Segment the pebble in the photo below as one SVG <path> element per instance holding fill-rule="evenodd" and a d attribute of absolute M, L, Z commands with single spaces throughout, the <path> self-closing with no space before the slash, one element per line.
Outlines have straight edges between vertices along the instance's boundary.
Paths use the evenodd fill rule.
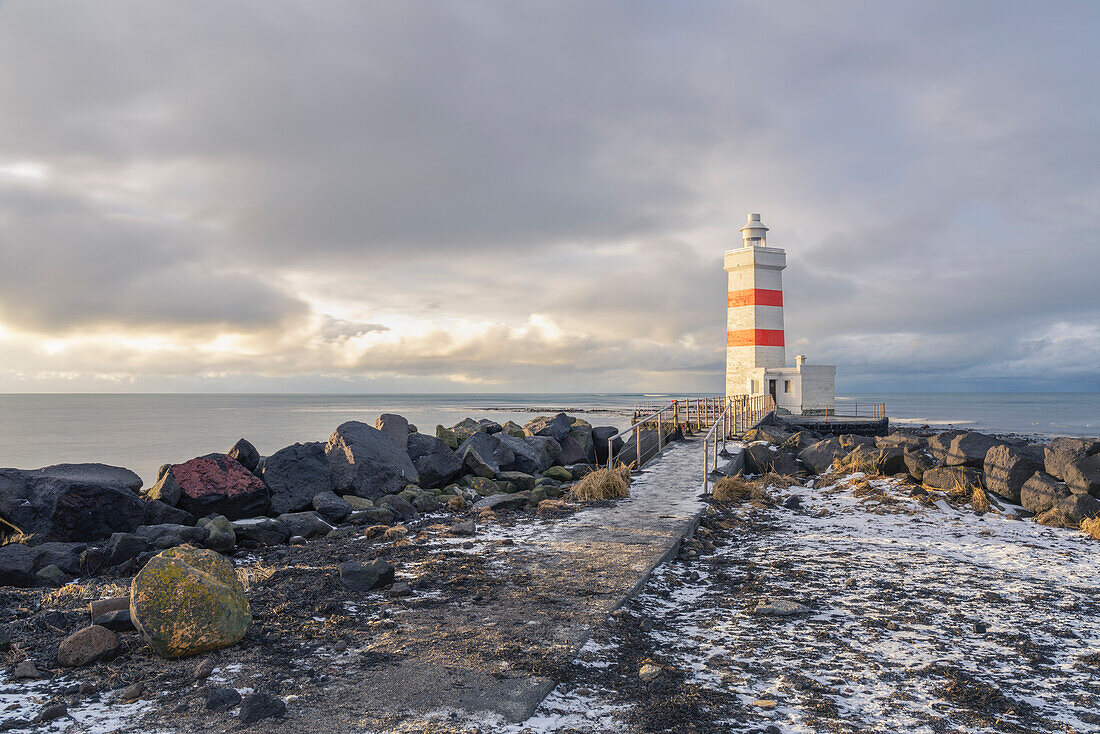
<path fill-rule="evenodd" d="M 85 681 L 80 684 L 77 692 L 79 696 L 85 697 L 93 695 L 97 693 L 98 689 L 96 685 L 90 682 Z"/>
<path fill-rule="evenodd" d="M 791 600 L 780 599 L 762 601 L 754 608 L 753 613 L 757 615 L 766 616 L 789 616 L 807 613 L 811 610 L 807 607 Z"/>
<path fill-rule="evenodd" d="M 113 597 L 90 602 L 88 606 L 90 615 L 93 619 L 112 611 L 129 610 L 129 596 L 123 596 L 121 597 Z"/>
<path fill-rule="evenodd" d="M 119 694 L 119 700 L 123 703 L 131 703 L 138 700 L 142 695 L 144 691 L 144 683 L 139 681 L 122 689 Z"/>
<path fill-rule="evenodd" d="M 473 520 L 457 523 L 451 526 L 450 531 L 451 534 L 457 536 L 471 536 L 475 534 L 476 530 L 475 524 Z"/>
<path fill-rule="evenodd" d="M 293 536 L 288 539 L 288 544 L 294 546 L 302 546 L 307 544 L 307 539 L 302 536 Z"/>
<path fill-rule="evenodd" d="M 11 643 L 11 636 L 7 629 L 0 628 L 0 653 L 6 652 L 10 649 Z"/>
<path fill-rule="evenodd" d="M 973 628 L 975 633 L 980 634 L 984 634 L 988 628 L 986 623 L 979 621 L 974 623 Z"/>
<path fill-rule="evenodd" d="M 242 724 L 247 724 L 273 717 L 284 717 L 286 710 L 286 704 L 281 699 L 266 693 L 251 693 L 244 697 L 241 703 L 241 709 L 238 718 Z"/>
<path fill-rule="evenodd" d="M 64 667 L 81 667 L 97 661 L 111 659 L 117 655 L 121 646 L 116 634 L 102 626 L 92 625 L 74 633 L 61 642 L 58 648 L 57 657 L 58 664 Z"/>
<path fill-rule="evenodd" d="M 68 715 L 67 709 L 64 704 L 57 703 L 45 707 L 35 719 L 35 723 L 43 723 L 52 721 Z"/>
<path fill-rule="evenodd" d="M 242 702 L 242 697 L 238 691 L 230 687 L 211 686 L 206 690 L 206 709 L 211 711 L 220 712 L 225 712 L 235 707 Z"/>
<path fill-rule="evenodd" d="M 410 586 L 407 582 L 394 582 L 386 594 L 388 597 L 397 598 L 410 596 L 413 592 Z"/>
<path fill-rule="evenodd" d="M 638 674 L 640 679 L 645 682 L 650 682 L 656 679 L 661 674 L 661 668 L 652 664 L 646 663 L 641 666 Z"/>
<path fill-rule="evenodd" d="M 897 631 L 899 628 L 897 624 L 893 620 L 889 620 L 886 625 L 886 629 L 890 631 Z"/>
<path fill-rule="evenodd" d="M 772 710 L 776 708 L 777 704 L 776 700 L 766 699 L 753 700 L 752 705 L 763 710 Z"/>
<path fill-rule="evenodd" d="M 32 660 L 27 659 L 20 662 L 14 667 L 13 676 L 17 679 L 38 679 L 43 676 L 38 670 Z"/>
<path fill-rule="evenodd" d="M 193 679 L 197 681 L 202 681 L 209 677 L 212 673 L 214 669 L 213 659 L 207 658 L 199 662 L 193 670 Z"/>

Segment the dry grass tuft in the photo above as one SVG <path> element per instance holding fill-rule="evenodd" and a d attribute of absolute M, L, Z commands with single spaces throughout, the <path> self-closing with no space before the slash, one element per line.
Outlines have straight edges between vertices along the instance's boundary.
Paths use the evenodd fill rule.
<path fill-rule="evenodd" d="M 979 514 L 984 514 L 990 511 L 992 507 L 985 490 L 980 486 L 975 486 L 972 491 L 971 504 L 974 510 Z"/>
<path fill-rule="evenodd" d="M 1087 518 L 1081 521 L 1079 529 L 1093 539 L 1100 540 L 1100 517 L 1094 517 L 1092 518 Z"/>
<path fill-rule="evenodd" d="M 255 584 L 266 582 L 276 573 L 277 569 L 266 565 L 261 562 L 258 562 L 251 566 L 242 566 L 236 568 L 236 572 L 246 592 Z"/>
<path fill-rule="evenodd" d="M 838 473 L 855 473 L 860 472 L 865 474 L 869 477 L 876 478 L 882 477 L 881 468 L 876 457 L 869 455 L 864 452 L 856 451 L 844 457 L 835 460 L 833 470 Z"/>
<path fill-rule="evenodd" d="M 628 465 L 620 463 L 612 470 L 617 473 L 623 480 L 628 487 L 631 483 L 632 479 L 632 470 L 634 466 L 634 461 Z"/>
<path fill-rule="evenodd" d="M 466 509 L 467 503 L 463 497 L 459 496 L 453 496 L 447 499 L 447 504 L 450 509 L 454 511 L 460 511 Z"/>
<path fill-rule="evenodd" d="M 52 608 L 64 605 L 64 602 L 75 600 L 82 601 L 87 598 L 87 589 L 79 584 L 68 584 L 55 589 L 44 594 L 41 600 L 42 607 Z"/>
<path fill-rule="evenodd" d="M 560 513 L 569 511 L 570 507 L 566 501 L 559 499 L 546 499 L 538 503 L 537 513 L 541 515 L 546 514 Z"/>
<path fill-rule="evenodd" d="M 382 536 L 389 528 L 389 526 L 380 524 L 367 527 L 363 532 L 364 536 L 368 539 L 373 539 Z"/>
<path fill-rule="evenodd" d="M 572 486 L 569 492 L 571 499 L 581 501 L 605 500 L 629 496 L 629 479 L 624 479 L 622 470 L 625 469 L 627 477 L 629 477 L 629 468 L 620 466 L 615 469 L 602 468 L 588 474 Z"/>
<path fill-rule="evenodd" d="M 33 538 L 33 534 L 25 534 L 19 527 L 0 517 L 0 546 L 17 543 L 26 544 Z"/>
<path fill-rule="evenodd" d="M 739 503 L 751 495 L 754 485 L 738 476 L 730 476 L 719 479 L 715 484 L 713 490 L 713 498 L 717 501 Z"/>
<path fill-rule="evenodd" d="M 1051 508 L 1035 517 L 1035 522 L 1044 526 L 1071 529 L 1078 529 L 1080 525 L 1080 520 L 1074 515 L 1061 508 Z"/>
<path fill-rule="evenodd" d="M 785 475 L 781 475 L 773 472 L 768 472 L 758 480 L 762 487 L 772 487 L 778 489 L 787 489 L 791 487 L 802 487 L 801 483 L 791 477 Z"/>
<path fill-rule="evenodd" d="M 409 531 L 405 526 L 400 525 L 396 525 L 386 529 L 381 538 L 386 541 L 394 541 L 404 539 L 407 535 Z"/>

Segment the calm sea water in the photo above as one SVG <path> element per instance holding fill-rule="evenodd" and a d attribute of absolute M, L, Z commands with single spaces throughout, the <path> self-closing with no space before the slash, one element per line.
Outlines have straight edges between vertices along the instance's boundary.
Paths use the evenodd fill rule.
<path fill-rule="evenodd" d="M 451 425 L 468 416 L 525 422 L 537 414 L 561 410 L 582 413 L 594 425 L 628 426 L 634 401 L 671 398 L 664 394 L 325 395 L 44 395 L 0 394 L 0 466 L 32 468 L 63 462 L 95 461 L 128 467 L 151 483 L 160 464 L 177 463 L 202 454 L 226 451 L 240 436 L 251 440 L 264 455 L 297 441 L 325 441 L 335 426 L 352 419 L 372 423 L 380 412 L 400 413 L 427 433 L 438 423 Z M 1058 394 L 898 394 L 837 397 L 839 413 L 845 404 L 885 402 L 893 423 L 901 425 L 959 426 L 986 430 L 1046 435 L 1100 435 L 1100 394 Z"/>

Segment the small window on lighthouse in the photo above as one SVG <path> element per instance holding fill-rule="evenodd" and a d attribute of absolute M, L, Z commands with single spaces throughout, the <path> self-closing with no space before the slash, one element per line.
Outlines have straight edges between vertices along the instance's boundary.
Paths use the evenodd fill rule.
<path fill-rule="evenodd" d="M 791 393 L 791 380 L 784 380 L 784 393 Z"/>

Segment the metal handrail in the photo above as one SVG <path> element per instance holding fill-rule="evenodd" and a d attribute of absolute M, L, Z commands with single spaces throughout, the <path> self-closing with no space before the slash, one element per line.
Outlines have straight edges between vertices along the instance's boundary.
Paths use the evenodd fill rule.
<path fill-rule="evenodd" d="M 679 408 L 678 401 L 672 400 L 668 405 L 643 418 L 627 428 L 620 431 L 608 438 L 608 468 L 612 468 L 615 457 L 613 448 L 615 439 L 620 438 L 628 433 L 633 433 L 636 447 L 637 457 L 636 467 L 640 468 L 642 464 L 642 458 L 641 441 L 638 432 L 639 427 L 650 422 L 656 417 L 657 423 L 657 454 L 664 448 L 663 434 L 663 422 L 661 416 L 668 411 L 673 411 L 672 425 L 676 425 L 678 421 L 678 414 Z"/>
<path fill-rule="evenodd" d="M 776 402 L 769 393 L 755 395 L 732 397 L 727 400 L 725 408 L 715 421 L 703 441 L 704 466 L 703 477 L 704 493 L 709 489 L 711 451 L 713 451 L 714 466 L 717 470 L 719 454 L 719 440 L 715 434 L 721 427 L 721 447 L 725 451 L 727 438 L 732 438 L 732 433 L 742 433 L 750 429 L 750 424 L 754 426 L 771 412 L 776 411 Z"/>

